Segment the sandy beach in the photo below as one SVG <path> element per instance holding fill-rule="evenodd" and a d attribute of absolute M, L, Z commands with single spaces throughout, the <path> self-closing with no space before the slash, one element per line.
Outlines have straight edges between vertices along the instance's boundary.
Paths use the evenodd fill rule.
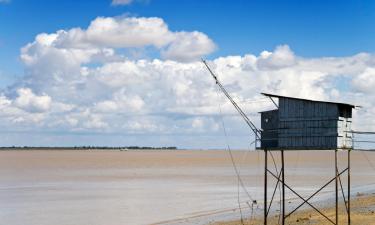
<path fill-rule="evenodd" d="M 358 196 L 354 198 L 351 204 L 351 224 L 356 225 L 370 225 L 375 224 L 375 193 L 367 194 L 362 196 Z M 292 225 L 301 225 L 316 224 L 325 225 L 332 224 L 328 220 L 324 218 L 316 212 L 312 210 L 303 210 L 291 216 L 287 219 L 286 223 Z M 230 221 L 226 222 L 219 222 L 214 225 L 256 225 L 263 224 L 263 219 L 258 217 L 253 219 L 245 218 L 241 223 L 241 220 Z M 339 224 L 348 224 L 347 215 L 344 204 L 339 204 Z M 322 212 L 334 221 L 335 219 L 335 207 L 328 207 L 321 209 L 321 213 Z M 274 215 L 268 219 L 268 224 L 273 225 L 279 224 L 279 219 L 278 215 Z"/>
<path fill-rule="evenodd" d="M 257 200 L 258 204 L 254 206 L 252 213 L 254 218 L 262 214 L 263 178 L 263 152 L 233 151 L 233 155 L 249 196 L 242 189 L 238 189 L 238 184 L 228 152 L 219 150 L 202 151 L 192 150 L 160 151 L 156 150 L 128 151 L 103 151 L 97 150 L 75 151 L 38 150 L 26 151 L 0 151 L 0 219 L 4 224 L 19 225 L 74 225 L 167 224 L 206 224 L 224 221 L 234 221 L 239 220 L 238 199 L 245 216 L 250 215 L 249 200 Z M 314 152 L 287 152 L 286 169 L 287 174 L 286 179 L 302 196 L 307 196 L 332 177 L 334 171 L 332 161 L 334 156 L 332 152 Z M 373 153 L 352 152 L 352 192 L 355 196 L 357 192 L 370 194 L 375 191 L 375 175 L 373 165 L 375 158 Z M 328 186 L 320 197 L 313 200 L 317 206 L 324 208 L 333 196 L 333 186 Z M 364 213 L 373 203 L 373 195 L 369 199 L 362 197 L 360 201 L 354 201 L 353 206 L 363 207 Z M 287 192 L 290 207 L 298 203 L 298 198 Z M 346 155 L 343 151 L 340 155 L 340 167 L 343 168 L 346 161 Z M 305 214 L 296 214 L 297 217 L 305 218 L 310 213 L 306 210 Z M 364 216 L 353 216 L 353 223 Z M 272 210 L 273 215 L 277 214 L 277 203 Z M 275 162 L 279 160 L 278 154 L 274 153 Z"/>

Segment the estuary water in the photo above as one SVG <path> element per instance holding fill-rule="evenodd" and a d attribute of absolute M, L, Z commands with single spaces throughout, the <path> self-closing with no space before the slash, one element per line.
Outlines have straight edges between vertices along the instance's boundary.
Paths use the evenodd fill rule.
<path fill-rule="evenodd" d="M 217 220 L 234 219 L 239 217 L 239 204 L 247 216 L 251 213 L 256 215 L 262 212 L 264 169 L 263 152 L 255 151 L 233 151 L 234 160 L 244 186 L 240 186 L 228 152 L 219 150 L 129 151 L 88 150 L 84 151 L 66 150 L 36 150 L 18 151 L 0 151 L 0 224 L 13 225 L 106 225 L 169 224 L 204 224 Z M 334 152 L 312 151 L 286 152 L 286 182 L 305 198 L 334 176 Z M 352 192 L 354 196 L 359 192 L 375 192 L 375 153 L 352 152 Z M 334 185 L 328 185 L 319 197 L 312 199 L 313 202 L 325 202 L 333 197 Z M 278 152 L 273 152 L 276 167 L 269 156 L 269 167 L 276 175 L 280 170 Z M 290 206 L 299 204 L 300 200 L 290 192 L 286 192 Z M 345 151 L 339 154 L 340 171 L 345 168 L 347 160 Z M 279 191 L 276 191 L 273 212 L 277 213 L 278 207 Z M 269 197 L 273 192 L 274 179 L 269 174 Z M 342 184 L 346 190 L 346 172 L 342 177 Z"/>

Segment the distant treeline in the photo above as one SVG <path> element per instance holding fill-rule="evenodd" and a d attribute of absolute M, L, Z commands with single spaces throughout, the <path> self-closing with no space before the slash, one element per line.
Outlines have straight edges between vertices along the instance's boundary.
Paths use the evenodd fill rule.
<path fill-rule="evenodd" d="M 139 146 L 127 146 L 119 147 L 99 146 L 83 146 L 63 147 L 41 147 L 21 146 L 12 146 L 8 147 L 0 147 L 0 150 L 9 150 L 26 149 L 34 150 L 38 149 L 43 150 L 51 149 L 56 150 L 91 150 L 95 149 L 100 150 L 177 150 L 177 147 L 171 146 L 173 147 L 159 147 Z"/>

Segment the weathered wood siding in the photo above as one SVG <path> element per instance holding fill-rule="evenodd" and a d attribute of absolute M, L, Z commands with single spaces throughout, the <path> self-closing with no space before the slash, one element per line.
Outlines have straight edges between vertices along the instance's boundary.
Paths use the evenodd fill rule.
<path fill-rule="evenodd" d="M 287 149 L 335 149 L 337 146 L 337 121 L 339 113 L 337 105 L 333 104 L 300 100 L 297 99 L 281 98 L 279 100 L 279 147 Z"/>
<path fill-rule="evenodd" d="M 261 140 L 262 138 L 261 144 L 261 148 L 277 148 L 278 146 L 278 129 L 279 123 L 278 114 L 278 110 L 273 110 L 269 111 L 263 112 L 261 114 L 261 126 L 263 131 L 261 135 Z"/>
<path fill-rule="evenodd" d="M 352 148 L 351 133 L 351 108 L 338 104 L 322 102 L 317 102 L 298 99 L 284 98 L 279 98 L 279 109 L 277 110 L 262 112 L 262 148 L 297 149 L 327 149 L 348 148 Z"/>
<path fill-rule="evenodd" d="M 352 140 L 353 136 L 351 132 L 352 119 L 351 118 L 339 117 L 338 124 L 338 139 L 337 137 L 338 148 L 346 149 L 351 148 L 353 148 L 353 144 Z"/>

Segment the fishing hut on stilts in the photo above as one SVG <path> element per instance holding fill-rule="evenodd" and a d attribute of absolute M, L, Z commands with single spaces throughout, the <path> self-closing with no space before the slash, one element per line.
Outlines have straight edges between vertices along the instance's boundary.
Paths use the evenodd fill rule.
<path fill-rule="evenodd" d="M 267 219 L 274 195 L 271 198 L 269 206 L 267 201 L 268 183 L 268 174 L 277 181 L 273 194 L 280 184 L 282 188 L 282 225 L 286 224 L 285 220 L 305 204 L 312 208 L 331 223 L 337 225 L 339 224 L 338 219 L 339 188 L 341 189 L 342 197 L 344 201 L 347 215 L 347 224 L 350 224 L 350 154 L 353 147 L 351 124 L 352 124 L 352 110 L 355 106 L 350 104 L 334 102 L 318 101 L 261 93 L 270 98 L 275 105 L 277 109 L 268 111 L 261 112 L 261 134 L 259 150 L 263 150 L 265 155 L 264 170 L 264 225 L 267 225 Z M 297 150 L 303 151 L 316 150 L 332 151 L 334 154 L 334 171 L 332 171 L 333 178 L 328 181 L 308 198 L 303 197 L 289 185 L 285 178 L 285 151 L 294 151 Z M 335 183 L 335 218 L 332 220 L 309 201 L 333 182 Z M 269 151 L 279 151 L 281 155 L 281 170 L 278 175 L 268 169 L 268 164 L 267 160 Z M 286 212 L 285 199 L 285 189 L 287 189 L 303 201 L 302 203 L 289 212 Z M 338 151 L 347 151 L 347 157 L 346 167 L 339 171 L 338 164 Z M 342 181 L 345 172 L 347 181 L 347 193 L 345 197 Z M 278 98 L 278 104 L 274 100 Z"/>
<path fill-rule="evenodd" d="M 281 219 L 282 225 L 288 224 L 285 222 L 290 216 L 303 206 L 308 205 L 331 223 L 335 225 L 339 224 L 338 216 L 339 196 L 339 188 L 345 204 L 345 208 L 347 217 L 347 224 L 351 224 L 350 211 L 350 154 L 353 149 L 353 132 L 351 128 L 352 120 L 352 110 L 356 106 L 349 104 L 336 102 L 320 101 L 263 93 L 262 94 L 270 99 L 277 109 L 260 112 L 261 116 L 261 129 L 257 128 L 236 103 L 225 89 L 208 65 L 206 61 L 202 60 L 214 79 L 219 88 L 230 101 L 254 133 L 256 149 L 264 152 L 264 225 L 267 225 L 267 221 L 277 188 L 280 186 L 282 190 L 281 195 Z M 285 178 L 285 151 L 310 151 L 317 150 L 331 151 L 334 155 L 334 169 L 332 172 L 332 178 L 329 180 L 309 197 L 305 198 L 292 187 Z M 327 216 L 313 204 L 310 200 L 334 182 L 335 192 L 335 218 L 333 219 Z M 281 162 L 281 168 L 279 172 L 275 173 L 268 168 L 268 154 L 276 151 L 280 152 Z M 285 193 L 287 189 L 303 202 L 291 210 L 286 207 Z M 338 151 L 344 151 L 348 154 L 345 168 L 340 170 L 338 166 Z M 273 188 L 272 196 L 269 199 L 268 192 L 269 187 L 268 183 L 269 177 L 276 179 L 276 184 Z M 347 191 L 346 196 L 344 192 L 343 181 L 345 175 L 347 182 Z"/>

